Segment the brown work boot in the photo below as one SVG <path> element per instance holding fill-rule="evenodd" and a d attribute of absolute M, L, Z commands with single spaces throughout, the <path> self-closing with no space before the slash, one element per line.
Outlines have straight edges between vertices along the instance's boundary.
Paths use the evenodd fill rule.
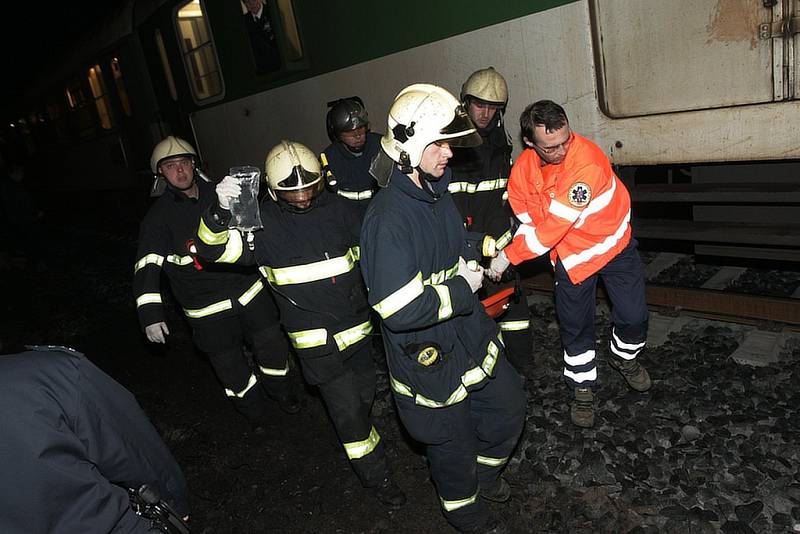
<path fill-rule="evenodd" d="M 652 384 L 649 374 L 645 368 L 641 366 L 637 359 L 626 360 L 612 355 L 607 360 L 609 365 L 621 374 L 630 388 L 638 392 L 644 392 L 650 389 Z"/>
<path fill-rule="evenodd" d="M 590 428 L 594 426 L 594 396 L 591 388 L 575 388 L 574 393 L 574 397 L 570 404 L 570 415 L 572 423 L 577 426 L 584 428 Z"/>
<path fill-rule="evenodd" d="M 480 492 L 480 496 L 484 499 L 494 502 L 503 503 L 509 501 L 511 494 L 511 489 L 507 481 L 500 476 L 491 487 L 485 489 L 481 488 Z"/>

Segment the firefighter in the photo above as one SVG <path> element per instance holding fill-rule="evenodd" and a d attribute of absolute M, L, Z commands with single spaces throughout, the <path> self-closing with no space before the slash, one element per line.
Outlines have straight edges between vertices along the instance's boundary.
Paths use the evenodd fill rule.
<path fill-rule="evenodd" d="M 368 115 L 363 103 L 359 97 L 349 97 L 329 103 L 330 108 L 326 117 L 326 127 L 331 143 L 321 154 L 321 158 L 328 182 L 338 195 L 348 200 L 358 208 L 359 215 L 362 219 L 371 199 L 377 188 L 374 179 L 369 173 L 370 163 L 380 150 L 380 135 L 370 131 L 370 125 Z"/>
<path fill-rule="evenodd" d="M 492 257 L 511 241 L 513 215 L 507 203 L 506 186 L 511 167 L 511 156 L 512 146 L 504 125 L 504 114 L 508 99 L 508 90 L 505 78 L 491 67 L 473 72 L 462 86 L 461 100 L 483 141 L 479 146 L 467 148 L 456 148 L 450 164 L 453 175 L 448 188 L 458 209 L 467 230 L 481 234 L 482 254 L 486 257 Z M 486 297 L 508 287 L 516 287 L 515 295 L 505 313 L 497 319 L 503 335 L 507 357 L 520 373 L 531 354 L 530 312 L 517 274 L 510 268 L 499 283 L 488 281 L 481 291 L 481 297 Z"/>
<path fill-rule="evenodd" d="M 228 230 L 230 199 L 240 195 L 240 186 L 233 177 L 225 177 L 217 187 L 218 200 L 204 214 L 198 230 L 198 249 L 203 256 L 216 261 L 258 266 L 265 281 L 272 289 L 280 309 L 281 321 L 299 358 L 304 376 L 309 384 L 318 386 L 347 456 L 362 485 L 373 490 L 379 501 L 390 508 L 399 508 L 405 501 L 405 496 L 389 476 L 383 440 L 369 418 L 377 384 L 370 336 L 373 328 L 359 267 L 359 248 L 360 220 L 354 208 L 342 198 L 326 190 L 319 160 L 306 146 L 292 141 L 283 141 L 269 151 L 264 164 L 269 196 L 262 201 L 260 211 L 265 230 L 255 231 L 252 247 L 245 243 L 237 230 Z"/>
<path fill-rule="evenodd" d="M 615 174 L 607 157 L 598 146 L 571 130 L 565 110 L 553 101 L 543 100 L 530 105 L 521 113 L 520 124 L 524 142 L 527 148 L 513 166 L 508 187 L 510 205 L 522 224 L 511 242 L 491 263 L 490 276 L 498 277 L 510 263 L 516 265 L 549 252 L 555 273 L 555 302 L 563 348 L 564 376 L 573 396 L 570 406 L 571 421 L 579 427 L 592 427 L 594 423 L 594 392 L 597 386 L 597 371 L 595 349 L 595 312 L 597 279 L 602 280 L 612 304 L 612 328 L 608 364 L 621 373 L 630 388 L 641 393 L 651 388 L 651 378 L 637 358 L 645 345 L 648 321 L 644 272 L 635 241 L 631 236 L 629 194 L 624 184 Z"/>
<path fill-rule="evenodd" d="M 164 344 L 169 333 L 160 288 L 161 273 L 167 274 L 173 293 L 188 319 L 196 346 L 207 355 L 225 391 L 237 410 L 260 430 L 267 417 L 265 394 L 275 399 L 283 411 L 292 414 L 300 410 L 300 402 L 291 387 L 288 362 L 289 346 L 280 329 L 277 307 L 254 269 L 235 269 L 206 263 L 197 258 L 194 242 L 198 221 L 207 207 L 215 202 L 216 197 L 213 185 L 197 177 L 196 168 L 197 155 L 191 144 L 180 138 L 170 136 L 157 144 L 152 152 L 151 167 L 157 181 L 165 181 L 168 189 L 152 206 L 141 224 L 133 285 L 139 319 L 149 342 Z M 244 351 L 244 343 L 248 344 L 257 365 L 252 366 Z"/>
<path fill-rule="evenodd" d="M 472 146 L 481 140 L 466 112 L 454 96 L 438 85 L 414 84 L 400 92 L 389 110 L 387 134 L 381 139 L 382 151 L 373 164 L 373 174 L 384 189 L 373 201 L 364 220 L 361 239 L 362 269 L 368 289 L 369 303 L 381 317 L 392 389 L 399 415 L 410 436 L 425 445 L 432 478 L 446 519 L 460 532 L 507 532 L 505 523 L 489 515 L 485 500 L 502 502 L 510 499 L 510 486 L 500 475 L 518 440 L 524 421 L 525 399 L 521 377 L 507 361 L 499 327 L 486 314 L 476 294 L 484 279 L 474 244 L 469 242 L 459 213 L 448 190 L 451 172 L 447 166 L 454 146 Z"/>

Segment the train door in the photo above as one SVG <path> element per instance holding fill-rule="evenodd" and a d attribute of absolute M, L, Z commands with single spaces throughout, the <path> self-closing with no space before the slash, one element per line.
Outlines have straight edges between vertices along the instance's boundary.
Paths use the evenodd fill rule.
<path fill-rule="evenodd" d="M 716 0 L 699 2 L 694 0 L 591 0 L 601 107 L 608 117 L 621 118 L 675 112 L 765 103 L 793 98 L 799 94 L 797 47 L 798 41 L 796 17 L 800 0 Z"/>

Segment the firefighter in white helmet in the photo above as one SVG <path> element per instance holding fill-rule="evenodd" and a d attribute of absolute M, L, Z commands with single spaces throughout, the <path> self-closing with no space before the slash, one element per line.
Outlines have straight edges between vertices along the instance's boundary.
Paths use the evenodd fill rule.
<path fill-rule="evenodd" d="M 508 98 L 507 82 L 493 67 L 473 71 L 462 86 L 461 100 L 483 141 L 480 146 L 456 149 L 450 164 L 453 174 L 448 188 L 458 208 L 466 228 L 481 235 L 481 252 L 484 257 L 483 263 L 488 266 L 489 259 L 511 242 L 513 231 L 513 214 L 508 204 L 506 188 L 510 173 L 512 145 L 503 121 Z M 508 308 L 497 320 L 503 334 L 508 359 L 520 373 L 531 358 L 530 310 L 516 270 L 510 268 L 499 282 L 488 281 L 481 290 L 480 297 L 487 297 L 512 286 L 516 290 Z"/>
<path fill-rule="evenodd" d="M 405 503 L 405 496 L 389 477 L 383 440 L 369 418 L 376 387 L 370 314 L 359 266 L 359 246 L 360 220 L 355 209 L 349 202 L 325 189 L 320 162 L 308 148 L 294 141 L 283 141 L 269 151 L 264 165 L 269 196 L 261 202 L 260 213 L 264 229 L 254 232 L 252 246 L 246 246 L 238 230 L 228 229 L 230 200 L 242 192 L 238 183 L 233 177 L 225 177 L 217 187 L 218 200 L 204 214 L 198 230 L 198 248 L 201 254 L 213 261 L 257 266 L 271 288 L 281 311 L 281 320 L 299 359 L 304 376 L 309 384 L 318 386 L 351 465 L 364 486 L 370 488 L 381 503 L 395 509 Z"/>
<path fill-rule="evenodd" d="M 474 262 L 480 253 L 470 241 L 448 188 L 451 174 L 448 165 L 454 146 L 472 146 L 480 142 L 480 135 L 458 100 L 442 87 L 418 83 L 400 91 L 390 109 L 387 134 L 382 138 L 383 153 L 373 163 L 373 172 L 385 189 L 373 200 L 363 223 L 361 245 L 363 274 L 369 290 L 369 304 L 381 316 L 391 384 L 401 420 L 412 437 L 426 445 L 431 474 L 446 519 L 461 532 L 506 532 L 504 522 L 490 517 L 484 500 L 506 501 L 511 489 L 500 475 L 520 435 L 524 420 L 525 397 L 520 376 L 505 358 L 502 337 L 496 323 L 487 316 L 476 294 L 483 281 L 482 269 Z"/>
<path fill-rule="evenodd" d="M 263 426 L 269 412 L 267 396 L 274 398 L 285 412 L 296 413 L 301 405 L 291 387 L 288 364 L 289 348 L 278 321 L 278 310 L 255 270 L 225 269 L 207 264 L 196 257 L 195 234 L 200 216 L 216 199 L 213 185 L 197 177 L 197 153 L 190 143 L 178 137 L 169 136 L 157 144 L 152 152 L 151 167 L 157 178 L 166 182 L 168 190 L 154 202 L 141 225 L 133 285 L 139 319 L 148 341 L 164 345 L 170 332 L 160 286 L 162 272 L 167 276 L 173 293 L 189 322 L 195 344 L 207 355 L 227 395 L 241 413 L 257 427 Z M 256 362 L 253 366 L 242 349 L 248 344 Z"/>

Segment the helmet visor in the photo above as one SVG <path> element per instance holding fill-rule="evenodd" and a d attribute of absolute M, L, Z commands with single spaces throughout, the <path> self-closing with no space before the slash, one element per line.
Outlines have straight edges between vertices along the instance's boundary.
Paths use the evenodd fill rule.
<path fill-rule="evenodd" d="M 294 190 L 306 187 L 312 185 L 321 180 L 321 174 L 316 172 L 309 171 L 298 165 L 292 168 L 292 170 L 289 176 L 278 182 L 276 189 L 283 190 Z"/>
<path fill-rule="evenodd" d="M 443 136 L 440 140 L 447 140 L 451 146 L 460 147 L 473 147 L 481 144 L 482 140 L 469 116 L 462 106 L 458 106 L 455 111 L 455 115 L 452 121 L 446 126 L 439 131 Z"/>

